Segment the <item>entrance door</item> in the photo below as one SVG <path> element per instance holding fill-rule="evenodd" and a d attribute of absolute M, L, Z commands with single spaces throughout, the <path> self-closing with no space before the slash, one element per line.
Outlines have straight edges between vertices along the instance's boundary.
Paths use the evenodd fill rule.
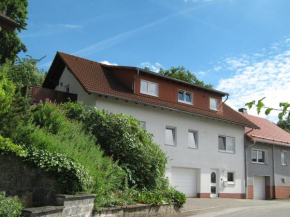
<path fill-rule="evenodd" d="M 217 172 L 214 170 L 212 170 L 210 178 L 210 197 L 213 198 L 217 197 L 218 192 L 217 191 Z"/>

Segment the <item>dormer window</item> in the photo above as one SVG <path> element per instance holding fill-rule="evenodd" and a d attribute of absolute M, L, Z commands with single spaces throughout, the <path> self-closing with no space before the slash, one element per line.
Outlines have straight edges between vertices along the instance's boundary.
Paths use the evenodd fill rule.
<path fill-rule="evenodd" d="M 140 91 L 141 93 L 153 96 L 158 96 L 158 84 L 156 83 L 144 80 L 141 80 L 141 91 Z"/>
<path fill-rule="evenodd" d="M 193 104 L 193 93 L 182 90 L 179 90 L 178 93 L 178 102 L 186 103 L 189 104 Z"/>
<path fill-rule="evenodd" d="M 213 110 L 218 111 L 218 99 L 212 98 L 210 98 L 210 109 Z"/>

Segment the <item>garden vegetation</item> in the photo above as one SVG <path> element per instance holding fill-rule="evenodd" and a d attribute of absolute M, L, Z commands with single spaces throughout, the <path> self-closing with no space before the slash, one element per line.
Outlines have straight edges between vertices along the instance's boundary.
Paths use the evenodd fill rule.
<path fill-rule="evenodd" d="M 51 174 L 57 181 L 58 187 L 64 193 L 72 194 L 83 193 L 96 193 L 95 208 L 98 209 L 102 206 L 113 206 L 140 203 L 158 204 L 175 202 L 181 207 L 185 202 L 185 195 L 177 191 L 170 186 L 165 174 L 167 158 L 162 150 L 152 140 L 152 135 L 141 129 L 137 120 L 123 114 L 114 114 L 107 111 L 100 111 L 93 107 L 87 107 L 80 103 L 67 103 L 58 105 L 48 100 L 32 105 L 27 100 L 23 99 L 17 91 L 25 81 L 21 81 L 22 78 L 26 80 L 26 76 L 20 76 L 12 82 L 9 78 L 11 68 L 7 65 L 0 68 L 0 154 L 12 154 L 22 159 L 25 164 L 35 167 L 39 167 Z"/>

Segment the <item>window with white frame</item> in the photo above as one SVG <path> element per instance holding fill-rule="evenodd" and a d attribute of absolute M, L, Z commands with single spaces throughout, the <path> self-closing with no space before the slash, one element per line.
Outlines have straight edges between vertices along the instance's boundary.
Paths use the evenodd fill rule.
<path fill-rule="evenodd" d="M 227 180 L 228 184 L 234 184 L 235 180 L 235 173 L 233 172 L 227 172 Z"/>
<path fill-rule="evenodd" d="M 68 84 L 66 87 L 65 85 L 65 90 L 68 94 L 70 89 L 69 85 Z"/>
<path fill-rule="evenodd" d="M 193 104 L 193 94 L 192 92 L 188 92 L 183 90 L 179 90 L 178 93 L 178 102 L 186 103 L 189 104 Z"/>
<path fill-rule="evenodd" d="M 251 154 L 252 162 L 254 163 L 258 163 L 265 164 L 266 162 L 266 151 L 260 150 L 255 150 L 253 149 Z"/>
<path fill-rule="evenodd" d="M 142 121 L 140 121 L 140 127 L 142 130 L 146 130 L 146 122 Z"/>
<path fill-rule="evenodd" d="M 217 112 L 218 108 L 218 99 L 212 98 L 210 98 L 210 109 L 212 110 L 216 110 Z"/>
<path fill-rule="evenodd" d="M 158 84 L 156 83 L 144 80 L 141 80 L 141 90 L 140 92 L 144 94 L 155 96 L 158 96 Z"/>
<path fill-rule="evenodd" d="M 286 162 L 286 151 L 282 151 L 281 154 L 281 165 L 287 165 Z"/>
<path fill-rule="evenodd" d="M 176 128 L 172 127 L 166 127 L 165 134 L 165 144 L 168 145 L 176 145 Z"/>
<path fill-rule="evenodd" d="M 197 131 L 189 130 L 188 133 L 188 147 L 191 148 L 197 148 L 198 146 L 198 133 Z"/>
<path fill-rule="evenodd" d="M 219 151 L 227 152 L 232 153 L 236 152 L 235 151 L 235 139 L 232 137 L 223 136 L 219 136 L 218 139 Z"/>

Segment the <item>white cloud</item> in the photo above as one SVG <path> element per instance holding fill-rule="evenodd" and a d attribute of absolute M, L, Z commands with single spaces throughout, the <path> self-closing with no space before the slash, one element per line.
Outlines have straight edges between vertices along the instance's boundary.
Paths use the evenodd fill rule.
<path fill-rule="evenodd" d="M 261 56 L 256 53 L 252 56 L 248 56 L 229 58 L 226 59 L 226 65 L 228 65 L 228 69 L 236 71 L 232 77 L 220 80 L 218 84 L 217 89 L 230 93 L 229 101 L 229 105 L 236 109 L 246 106 L 244 104 L 253 100 L 258 100 L 264 97 L 266 97 L 264 101 L 265 105 L 269 107 L 279 108 L 279 103 L 285 101 L 289 103 L 290 99 L 289 95 L 290 91 L 290 46 L 287 46 L 287 40 L 283 43 L 275 44 L 279 50 L 283 49 L 283 51 L 274 53 L 269 51 L 266 56 L 261 59 L 257 60 L 255 56 Z M 273 121 L 277 121 L 277 112 L 273 112 L 267 118 Z M 256 109 L 252 108 L 249 112 L 250 114 L 257 115 Z M 261 116 L 266 117 L 263 110 L 260 115 Z"/>
<path fill-rule="evenodd" d="M 104 60 L 106 61 L 101 61 L 100 63 L 108 65 L 112 65 L 117 66 L 119 64 L 113 63 L 108 62 L 110 61 Z"/>
<path fill-rule="evenodd" d="M 150 70 L 151 71 L 155 72 L 159 72 L 160 68 L 164 67 L 159 63 L 157 62 L 153 64 L 152 64 L 149 62 L 144 62 L 140 64 L 142 68 L 148 67 Z"/>
<path fill-rule="evenodd" d="M 203 71 L 199 71 L 197 74 L 204 76 L 207 75 L 207 72 Z"/>
<path fill-rule="evenodd" d="M 215 66 L 214 69 L 214 71 L 218 72 L 219 71 L 223 68 L 220 66 Z"/>
<path fill-rule="evenodd" d="M 83 27 L 79 25 L 65 24 L 58 24 L 58 26 L 63 27 L 69 29 L 80 29 Z"/>

